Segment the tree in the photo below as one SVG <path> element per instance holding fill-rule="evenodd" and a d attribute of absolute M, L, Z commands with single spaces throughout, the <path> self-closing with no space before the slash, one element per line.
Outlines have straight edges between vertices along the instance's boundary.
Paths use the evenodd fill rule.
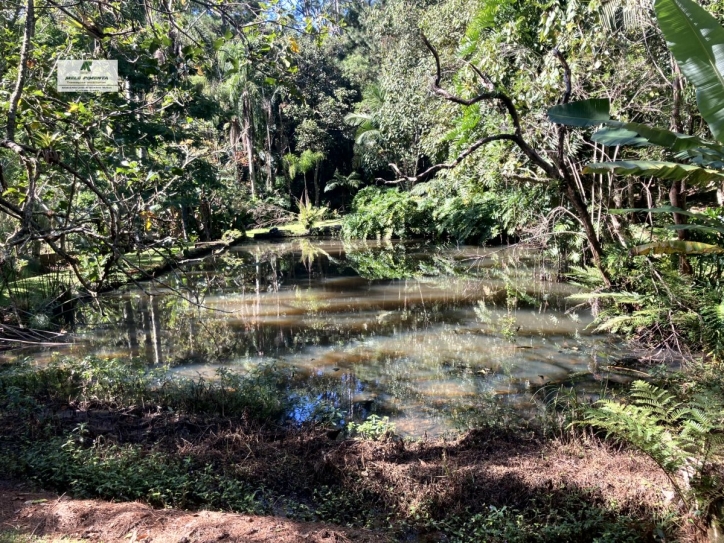
<path fill-rule="evenodd" d="M 421 39 L 434 58 L 436 70 L 430 89 L 437 95 L 450 102 L 464 106 L 471 106 L 481 102 L 498 102 L 507 112 L 512 131 L 484 136 L 472 144 L 449 163 L 438 163 L 414 175 L 404 175 L 396 164 L 389 165 L 399 177 L 391 183 L 407 182 L 413 185 L 428 178 L 439 171 L 454 169 L 467 157 L 483 146 L 493 142 L 508 141 L 514 143 L 532 163 L 543 171 L 548 178 L 561 183 L 570 202 L 576 211 L 576 215 L 583 227 L 593 256 L 593 260 L 607 285 L 611 285 L 610 276 L 603 264 L 603 250 L 573 173 L 565 160 L 566 132 L 562 127 L 559 131 L 555 162 L 550 162 L 539 152 L 530 145 L 524 136 L 519 112 L 512 99 L 502 90 L 491 88 L 490 78 L 474 66 L 471 66 L 479 77 L 481 84 L 491 89 L 468 99 L 457 96 L 441 87 L 442 71 L 439 53 L 425 35 L 421 33 Z M 569 66 L 562 54 L 555 49 L 554 53 L 563 67 L 565 87 L 562 102 L 567 104 L 571 95 L 571 75 Z"/>
<path fill-rule="evenodd" d="M 591 173 L 613 173 L 629 176 L 651 176 L 671 182 L 670 207 L 656 210 L 631 210 L 627 211 L 671 212 L 674 218 L 674 228 L 678 234 L 678 242 L 658 242 L 632 250 L 635 254 L 666 253 L 694 254 L 720 252 L 722 248 L 709 244 L 686 242 L 686 232 L 693 230 L 719 231 L 718 226 L 705 218 L 702 224 L 687 225 L 687 217 L 697 215 L 687 212 L 681 195 L 687 186 L 705 190 L 716 190 L 724 181 L 724 66 L 724 30 L 715 18 L 691 0 L 656 0 L 655 7 L 659 23 L 672 53 L 685 77 L 694 85 L 699 109 L 717 142 L 708 142 L 697 137 L 637 123 L 629 123 L 611 120 L 608 101 L 600 99 L 566 104 L 549 109 L 549 117 L 554 121 L 577 127 L 605 125 L 592 136 L 593 141 L 609 146 L 636 146 L 649 145 L 662 147 L 688 164 L 670 161 L 621 160 L 588 164 L 586 170 Z M 691 273 L 691 268 L 682 256 L 682 272 Z"/>
<path fill-rule="evenodd" d="M 152 0 L 142 5 L 126 2 L 109 9 L 103 4 L 49 2 L 39 11 L 33 0 L 27 0 L 19 9 L 0 8 L 12 23 L 0 37 L 3 57 L 0 67 L 0 110 L 0 122 L 8 128 L 0 141 L 1 186 L 0 206 L 7 228 L 4 250 L 21 252 L 41 244 L 69 264 L 84 289 L 93 293 L 118 283 L 120 276 L 133 281 L 139 276 L 125 254 L 155 246 L 163 237 L 185 238 L 191 229 L 211 238 L 216 219 L 207 220 L 214 192 L 220 189 L 222 165 L 218 158 L 216 120 L 220 108 L 205 92 L 204 85 L 214 78 L 216 50 L 242 36 L 258 47 L 245 59 L 253 64 L 283 65 L 289 50 L 288 39 L 278 31 L 287 22 L 282 8 L 236 4 L 210 5 L 203 1 Z M 52 74 L 58 58 L 118 58 L 123 92 L 89 96 L 55 92 Z M 238 94 L 241 123 L 252 120 L 253 89 L 246 87 Z M 198 204 L 198 220 L 189 217 L 189 202 Z"/>

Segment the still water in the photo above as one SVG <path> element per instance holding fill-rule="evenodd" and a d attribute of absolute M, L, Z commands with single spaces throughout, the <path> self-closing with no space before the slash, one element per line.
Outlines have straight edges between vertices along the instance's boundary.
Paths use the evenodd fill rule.
<path fill-rule="evenodd" d="M 556 274 L 537 253 L 527 250 L 376 242 L 345 244 L 338 240 L 295 240 L 241 244 L 224 255 L 207 259 L 164 277 L 161 284 L 137 286 L 101 299 L 102 314 L 88 310 L 84 322 L 68 347 L 35 354 L 38 359 L 58 354 L 139 357 L 151 364 L 167 364 L 180 375 L 214 377 L 220 366 L 243 373 L 266 363 L 294 373 L 296 407 L 287 417 L 301 422 L 323 409 L 332 410 L 342 418 L 360 420 L 372 413 L 390 418 L 399 433 L 412 436 L 439 435 L 466 423 L 466 416 L 484 402 L 531 412 L 550 387 L 566 384 L 593 398 L 604 386 L 605 368 L 624 355 L 611 336 L 593 335 L 587 327 L 593 320 L 589 309 L 567 298 L 579 288 L 552 280 Z"/>

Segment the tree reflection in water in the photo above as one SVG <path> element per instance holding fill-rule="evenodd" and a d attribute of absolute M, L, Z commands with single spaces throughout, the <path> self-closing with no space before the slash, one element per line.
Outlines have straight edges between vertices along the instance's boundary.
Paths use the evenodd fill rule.
<path fill-rule="evenodd" d="M 586 394 L 594 394 L 599 386 L 591 376 L 617 350 L 602 338 L 585 333 L 591 315 L 568 315 L 566 296 L 577 291 L 574 286 L 540 280 L 551 275 L 544 260 L 533 251 L 378 242 L 350 244 L 302 239 L 280 243 L 250 243 L 169 275 L 160 284 L 131 289 L 102 298 L 102 314 L 90 307 L 85 309 L 85 323 L 68 353 L 141 358 L 151 365 L 168 364 L 174 372 L 212 377 L 219 366 L 241 371 L 265 363 L 294 370 L 294 386 L 285 392 L 298 400 L 291 419 L 364 417 L 372 413 L 390 416 L 404 433 L 437 435 L 468 416 L 475 406 L 502 412 L 510 406 L 525 410 L 534 407 L 533 392 L 543 384 L 570 382 L 571 375 L 586 376 L 571 383 Z"/>

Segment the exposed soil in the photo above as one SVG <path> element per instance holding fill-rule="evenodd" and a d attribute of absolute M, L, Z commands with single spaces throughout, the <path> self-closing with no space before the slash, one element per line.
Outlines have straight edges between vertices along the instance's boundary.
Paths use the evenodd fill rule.
<path fill-rule="evenodd" d="M 200 543 L 225 541 L 299 543 L 338 543 L 352 541 L 362 543 L 380 543 L 391 541 L 385 535 L 365 530 L 294 521 L 283 518 L 254 516 L 204 511 L 194 512 L 155 509 L 140 503 L 112 503 L 95 500 L 74 500 L 48 493 L 27 493 L 4 483 L 0 492 L 0 530 L 16 530 L 23 533 L 52 538 L 71 537 L 89 541 L 136 543 Z"/>
<path fill-rule="evenodd" d="M 491 505 L 512 507 L 521 511 L 542 507 L 577 508 L 582 504 L 638 518 L 641 529 L 652 534 L 654 513 L 660 513 L 672 487 L 664 475 L 650 460 L 631 451 L 612 448 L 590 438 L 565 442 L 551 441 L 523 431 L 477 430 L 451 441 L 429 440 L 411 443 L 396 439 L 367 441 L 333 439 L 323 430 L 255 427 L 245 421 L 142 412 L 72 409 L 54 414 L 60 427 L 85 422 L 92 437 L 102 436 L 106 441 L 142 443 L 151 449 L 219 466 L 233 466 L 233 476 L 272 491 L 274 495 L 315 506 L 314 489 L 327 488 L 335 495 L 351 497 L 346 506 L 352 515 L 369 510 L 378 518 L 408 519 L 413 512 L 425 511 L 432 519 L 484 510 Z M 274 506 L 275 518 L 211 512 L 190 513 L 170 510 L 156 510 L 144 504 L 58 499 L 57 495 L 22 494 L 7 488 L 0 499 L 0 512 L 5 528 L 11 525 L 39 534 L 62 534 L 98 541 L 251 541 L 391 541 L 394 535 L 327 524 L 298 522 L 285 518 L 286 509 Z M 435 533 L 419 534 L 425 541 L 437 541 Z M 341 517 L 339 522 L 346 523 L 360 517 Z M 41 504 L 25 503 L 40 498 L 49 500 Z"/>

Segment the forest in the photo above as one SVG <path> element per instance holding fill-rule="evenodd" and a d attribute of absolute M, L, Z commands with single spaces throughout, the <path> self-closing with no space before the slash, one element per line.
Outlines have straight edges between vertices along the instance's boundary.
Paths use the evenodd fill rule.
<path fill-rule="evenodd" d="M 0 13 L 0 543 L 63 541 L 376 541 L 515 542 L 724 541 L 724 1 L 710 0 L 1 0 Z M 106 61 L 117 67 L 107 90 L 61 87 L 70 60 L 81 75 Z"/>

